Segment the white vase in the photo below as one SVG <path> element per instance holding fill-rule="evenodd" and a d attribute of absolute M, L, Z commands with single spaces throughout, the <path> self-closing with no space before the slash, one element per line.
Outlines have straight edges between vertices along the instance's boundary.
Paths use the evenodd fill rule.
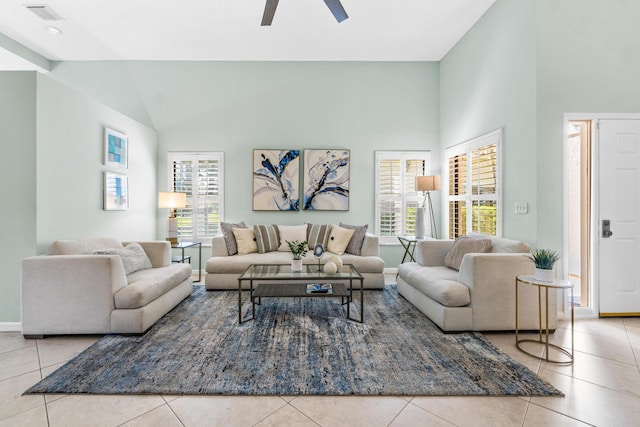
<path fill-rule="evenodd" d="M 291 271 L 293 272 L 297 272 L 302 271 L 302 260 L 300 259 L 293 259 L 291 262 Z"/>
<path fill-rule="evenodd" d="M 415 235 L 416 239 L 423 239 L 425 234 L 425 207 L 418 207 L 416 211 L 415 231 Z"/>
<path fill-rule="evenodd" d="M 551 269 L 547 269 L 535 268 L 535 274 L 534 276 L 536 280 L 547 282 L 551 282 L 554 281 L 554 271 Z"/>

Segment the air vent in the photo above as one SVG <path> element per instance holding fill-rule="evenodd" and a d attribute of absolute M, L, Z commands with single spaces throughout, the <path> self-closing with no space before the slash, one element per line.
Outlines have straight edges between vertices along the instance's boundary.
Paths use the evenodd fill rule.
<path fill-rule="evenodd" d="M 25 7 L 42 19 L 45 20 L 64 20 L 64 18 L 58 13 L 49 6 L 47 5 L 25 5 Z"/>

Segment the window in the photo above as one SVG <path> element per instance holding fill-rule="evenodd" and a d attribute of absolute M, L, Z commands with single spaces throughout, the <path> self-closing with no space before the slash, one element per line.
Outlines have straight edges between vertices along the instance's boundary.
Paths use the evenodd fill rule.
<path fill-rule="evenodd" d="M 376 156 L 375 186 L 376 194 L 376 230 L 380 238 L 380 243 L 397 243 L 396 236 L 411 235 L 415 233 L 416 208 L 423 203 L 424 195 L 418 193 L 415 189 L 415 180 L 417 176 L 429 175 L 430 167 L 430 152 L 395 152 L 377 151 Z"/>
<path fill-rule="evenodd" d="M 187 194 L 186 208 L 177 210 L 176 214 L 178 218 L 178 240 L 183 241 L 201 241 L 219 234 L 219 225 L 223 218 L 223 188 L 223 152 L 210 152 L 208 153 L 168 153 L 169 186 L 172 191 L 183 192 Z"/>
<path fill-rule="evenodd" d="M 498 130 L 446 150 L 446 156 L 448 163 L 448 190 L 447 194 L 448 214 L 448 237 L 452 239 L 470 232 L 477 232 L 492 235 L 501 235 L 501 204 L 499 199 L 500 191 L 499 166 L 499 152 L 502 130 Z"/>

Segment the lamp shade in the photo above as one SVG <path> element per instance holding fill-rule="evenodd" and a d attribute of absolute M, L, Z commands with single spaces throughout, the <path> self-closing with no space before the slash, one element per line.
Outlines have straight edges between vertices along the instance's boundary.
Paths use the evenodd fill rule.
<path fill-rule="evenodd" d="M 170 192 L 159 192 L 158 207 L 163 208 L 177 209 L 186 207 L 186 193 Z"/>
<path fill-rule="evenodd" d="M 438 174 L 437 176 L 420 176 L 416 177 L 416 191 L 435 191 L 441 189 L 441 178 Z"/>

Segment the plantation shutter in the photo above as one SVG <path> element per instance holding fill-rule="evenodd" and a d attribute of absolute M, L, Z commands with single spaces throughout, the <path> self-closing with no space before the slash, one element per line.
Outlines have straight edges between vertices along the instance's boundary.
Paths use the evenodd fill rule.
<path fill-rule="evenodd" d="M 472 231 L 492 235 L 500 235 L 501 225 L 500 217 L 498 155 L 502 132 L 499 130 L 447 150 L 448 168 L 448 190 L 447 194 L 448 214 L 448 237 L 452 239 Z"/>
<path fill-rule="evenodd" d="M 177 210 L 176 214 L 178 218 L 178 239 L 182 241 L 201 241 L 219 234 L 219 225 L 222 220 L 223 158 L 222 153 L 169 153 L 170 184 L 174 191 L 187 193 L 186 208 Z"/>
<path fill-rule="evenodd" d="M 429 161 L 429 152 L 376 152 L 376 229 L 382 243 L 397 243 L 396 236 L 411 234 L 415 232 L 416 209 L 423 199 L 423 195 L 416 192 L 415 187 L 415 178 L 426 174 Z"/>

